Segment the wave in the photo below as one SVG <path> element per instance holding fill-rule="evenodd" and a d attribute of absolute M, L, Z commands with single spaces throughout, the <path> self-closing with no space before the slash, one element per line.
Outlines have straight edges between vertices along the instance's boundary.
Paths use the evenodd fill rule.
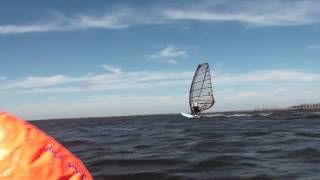
<path fill-rule="evenodd" d="M 265 117 L 272 115 L 274 113 L 260 113 L 257 115 Z"/>
<path fill-rule="evenodd" d="M 100 178 L 101 180 L 104 179 L 120 180 L 133 179 L 159 179 L 168 180 L 172 180 L 189 179 L 185 177 L 180 175 L 170 175 L 167 173 L 149 172 L 138 172 L 136 173 L 130 173 L 124 174 L 110 175 L 100 174 L 102 175 L 97 174 L 95 177 L 95 179 L 99 180 Z"/>
<path fill-rule="evenodd" d="M 259 131 L 247 131 L 249 132 L 245 132 L 244 135 L 247 137 L 254 137 L 267 135 L 271 133 L 272 132 L 267 131 L 269 132 Z"/>
<path fill-rule="evenodd" d="M 320 133 L 305 132 L 299 132 L 295 133 L 295 135 L 307 137 L 312 138 L 320 138 Z"/>
<path fill-rule="evenodd" d="M 81 138 L 77 139 L 68 139 L 59 141 L 64 145 L 67 146 L 75 146 L 84 145 L 86 146 L 94 144 L 95 143 L 91 141 L 83 138 L 84 139 L 80 139 Z"/>
<path fill-rule="evenodd" d="M 42 121 L 33 122 L 41 127 L 49 134 L 56 138 L 81 159 L 96 179 L 203 179 L 298 179 L 306 177 L 313 178 L 316 174 L 310 165 L 320 164 L 320 148 L 316 142 L 320 137 L 320 132 L 316 131 L 320 124 L 320 113 L 302 112 L 296 113 L 291 111 L 285 112 L 250 112 L 240 111 L 238 112 L 222 112 L 213 114 L 202 114 L 208 117 L 208 121 L 184 121 L 177 115 L 159 116 L 141 116 L 98 119 L 66 121 L 62 120 Z M 312 176 L 303 176 L 311 172 Z M 286 120 L 296 118 L 297 120 Z M 275 119 L 270 121 L 271 117 Z"/>
<path fill-rule="evenodd" d="M 193 166 L 193 168 L 202 169 L 212 168 L 216 167 L 233 166 L 240 166 L 251 167 L 255 166 L 255 164 L 246 162 L 247 159 L 249 158 L 243 157 L 227 156 L 223 155 L 225 156 L 220 156 L 212 158 L 206 159 L 197 163 Z"/>
<path fill-rule="evenodd" d="M 97 160 L 91 164 L 93 165 L 91 166 L 108 166 L 112 165 L 125 166 L 131 166 L 144 165 L 142 166 L 151 165 L 164 165 L 164 166 L 180 164 L 181 163 L 179 160 L 169 159 L 99 159 L 101 160 Z"/>
<path fill-rule="evenodd" d="M 219 113 L 217 114 L 203 115 L 203 117 L 225 117 L 229 118 L 236 117 L 246 117 L 259 116 L 266 117 L 274 114 L 271 112 L 267 112 L 269 113 L 263 113 L 253 114 L 243 113 L 229 114 L 225 114 Z M 320 114 L 319 115 L 320 117 Z"/>
<path fill-rule="evenodd" d="M 251 117 L 254 115 L 250 114 L 244 114 L 246 113 L 242 114 L 240 113 L 238 114 L 226 115 L 226 117 Z"/>
<path fill-rule="evenodd" d="M 304 148 L 295 150 L 292 150 L 287 153 L 286 157 L 292 158 L 301 159 L 305 161 L 312 162 L 320 162 L 320 151 L 318 149 L 310 147 L 308 147 Z"/>
<path fill-rule="evenodd" d="M 320 112 L 312 112 L 307 115 L 306 116 L 307 119 L 320 119 Z"/>
<path fill-rule="evenodd" d="M 224 117 L 226 115 L 222 114 L 212 114 L 208 115 L 203 115 L 203 117 Z"/>
<path fill-rule="evenodd" d="M 248 114 L 242 113 L 244 114 L 238 113 L 236 114 L 217 114 L 207 115 L 203 115 L 203 117 L 228 117 L 226 118 L 235 117 L 252 117 L 252 114 Z"/>

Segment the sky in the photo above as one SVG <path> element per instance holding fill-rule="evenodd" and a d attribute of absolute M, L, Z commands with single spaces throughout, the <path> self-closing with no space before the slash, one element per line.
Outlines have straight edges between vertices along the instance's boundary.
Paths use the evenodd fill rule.
<path fill-rule="evenodd" d="M 210 63 L 216 105 L 209 112 L 250 109 L 269 107 L 284 107 L 304 103 L 320 103 L 320 0 L 272 0 L 266 1 L 244 0 L 240 1 L 234 0 L 163 0 L 159 1 L 139 0 L 104 0 L 93 1 L 85 0 L 51 1 L 29 0 L 22 1 L 10 0 L 1 2 L 0 14 L 0 111 L 6 111 L 26 119 L 40 119 L 103 116 L 111 116 L 189 112 L 188 103 L 188 93 L 193 74 L 198 64 L 206 62 Z"/>

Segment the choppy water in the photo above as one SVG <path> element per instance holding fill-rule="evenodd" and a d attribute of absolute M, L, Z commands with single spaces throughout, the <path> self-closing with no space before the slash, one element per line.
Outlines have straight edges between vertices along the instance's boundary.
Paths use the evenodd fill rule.
<path fill-rule="evenodd" d="M 289 112 L 285 113 L 266 113 L 253 115 L 247 114 L 232 114 L 226 115 L 220 114 L 198 120 L 186 119 L 178 115 L 167 115 L 97 118 L 62 120 L 34 121 L 33 123 L 58 140 L 82 160 L 92 174 L 97 179 L 198 179 L 320 179 L 320 114 L 310 113 L 305 114 Z"/>

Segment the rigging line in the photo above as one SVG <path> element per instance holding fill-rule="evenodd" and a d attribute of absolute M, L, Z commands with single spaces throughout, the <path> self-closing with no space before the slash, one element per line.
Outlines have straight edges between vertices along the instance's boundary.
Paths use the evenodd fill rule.
<path fill-rule="evenodd" d="M 202 83 L 200 92 L 198 97 L 198 101 L 199 100 L 202 90 L 204 84 L 207 74 L 205 74 L 204 77 L 204 79 Z M 207 64 L 206 71 L 207 72 L 209 67 Z"/>
<path fill-rule="evenodd" d="M 207 107 L 203 106 L 200 110 L 202 110 L 203 111 L 208 109 L 212 107 L 214 103 L 214 97 L 212 93 L 210 95 L 206 95 L 212 97 L 206 102 L 210 102 L 206 104 L 211 104 Z M 210 72 L 209 65 L 208 65 L 207 69 L 209 73 L 208 74 L 209 79 L 211 80 L 211 76 Z M 212 85 L 210 80 L 210 86 L 212 89 Z"/>
<path fill-rule="evenodd" d="M 194 85 L 195 77 L 196 79 L 196 74 L 198 73 L 201 66 L 202 65 L 198 65 L 197 69 L 193 77 L 192 83 L 191 86 L 189 93 L 189 104 L 191 112 L 193 113 L 192 104 L 191 105 L 192 101 L 191 103 L 192 99 L 191 96 L 192 92 L 193 91 L 191 91 Z"/>
<path fill-rule="evenodd" d="M 208 100 L 197 100 L 200 102 L 206 102 Z"/>
<path fill-rule="evenodd" d="M 205 103 L 198 103 L 201 104 L 205 104 L 206 105 L 211 103 L 209 102 Z M 209 100 L 208 99 L 208 101 L 209 101 Z"/>
<path fill-rule="evenodd" d="M 195 81 L 194 84 L 200 83 L 203 82 L 203 81 Z M 205 79 L 204 81 L 209 81 L 211 79 Z"/>
<path fill-rule="evenodd" d="M 207 71 L 205 71 L 203 72 L 196 74 L 199 75 L 207 73 Z"/>
<path fill-rule="evenodd" d="M 211 104 L 207 107 L 203 106 L 200 110 L 204 110 L 202 111 L 209 109 L 211 107 L 212 107 L 213 104 L 212 101 L 214 102 L 214 98 L 212 94 L 211 97 L 213 98 L 206 101 L 209 102 L 204 104 Z"/>
<path fill-rule="evenodd" d="M 209 95 L 203 95 L 199 97 L 212 96 L 211 94 Z M 192 98 L 197 98 L 198 96 L 197 94 L 196 96 L 192 96 Z"/>
<path fill-rule="evenodd" d="M 206 109 L 208 109 L 211 108 L 214 104 L 215 102 L 213 93 L 211 93 L 211 97 L 212 97 L 210 106 Z M 210 84 L 212 90 L 212 83 L 210 80 Z M 211 80 L 211 75 L 209 72 L 209 77 Z M 210 70 L 209 69 L 209 71 L 210 71 Z"/>
<path fill-rule="evenodd" d="M 205 87 L 203 88 L 202 89 L 208 89 L 213 87 Z M 192 91 L 202 90 L 201 89 L 201 88 L 199 89 L 193 89 Z"/>

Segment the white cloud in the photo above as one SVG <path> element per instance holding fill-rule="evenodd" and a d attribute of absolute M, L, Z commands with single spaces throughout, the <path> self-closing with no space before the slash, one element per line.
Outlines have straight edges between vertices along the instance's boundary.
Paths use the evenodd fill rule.
<path fill-rule="evenodd" d="M 205 5 L 201 4 L 196 5 L 196 6 L 183 9 L 179 8 L 172 9 L 168 9 L 164 12 L 168 18 L 178 20 L 189 20 L 211 22 L 226 22 L 230 21 L 248 24 L 248 25 L 253 26 L 280 26 L 303 25 L 307 25 L 317 23 L 319 23 L 318 16 L 320 12 L 318 6 L 319 8 L 320 3 L 316 1 L 284 1 L 272 0 L 270 1 L 259 2 L 255 1 L 244 1 L 234 2 L 230 1 L 207 3 Z M 224 6 L 226 8 L 220 8 Z"/>
<path fill-rule="evenodd" d="M 23 78 L 11 80 L 1 80 L 3 81 L 0 85 L 0 93 L 12 92 L 25 93 L 65 93 L 84 92 L 89 91 L 94 92 L 101 91 L 124 90 L 128 91 L 138 89 L 173 87 L 177 85 L 185 84 L 190 81 L 193 72 L 183 71 L 142 71 L 126 72 L 119 68 L 108 65 L 101 66 L 109 72 L 101 74 L 88 74 L 76 77 L 71 77 L 64 75 L 57 75 L 40 77 L 36 76 L 31 76 Z"/>
<path fill-rule="evenodd" d="M 68 26 L 70 26 L 70 29 L 83 29 L 96 28 L 115 29 L 123 29 L 128 27 L 131 25 L 121 22 L 120 18 L 118 14 L 114 14 L 108 15 L 107 14 L 100 17 L 94 17 L 83 15 L 81 15 L 73 19 L 69 20 Z M 126 16 L 126 14 L 125 14 L 122 16 Z"/>
<path fill-rule="evenodd" d="M 177 60 L 169 59 L 166 61 L 171 64 L 179 64 Z"/>
<path fill-rule="evenodd" d="M 105 14 L 101 16 L 77 15 L 73 17 L 69 17 L 59 14 L 58 17 L 55 17 L 46 21 L 38 22 L 22 25 L 11 24 L 7 25 L 0 25 L 0 34 L 17 34 L 26 33 L 39 32 L 62 31 L 72 31 L 76 30 L 97 29 L 124 29 L 129 27 L 131 25 L 121 21 L 120 19 L 124 16 L 127 16 L 127 14 L 120 12 L 110 14 Z"/>
<path fill-rule="evenodd" d="M 150 88 L 184 86 L 189 84 L 193 76 L 194 71 L 136 71 L 128 72 L 116 67 L 108 65 L 101 66 L 109 72 L 101 74 L 88 74 L 76 77 L 72 77 L 64 75 L 57 75 L 40 77 L 36 76 L 31 76 L 12 80 L 8 79 L 3 79 L 0 85 L 0 92 L 4 93 L 6 92 L 35 93 L 65 93 L 90 91 L 94 92 L 99 91 L 124 90 L 130 91 L 132 89 L 146 89 Z M 287 70 L 275 69 L 273 70 L 265 70 L 246 72 L 242 73 L 224 74 L 222 73 L 213 75 L 213 82 L 215 86 L 226 85 L 239 85 L 251 83 L 256 84 L 282 84 L 289 83 L 293 84 L 308 83 L 320 83 L 320 73 L 314 73 L 298 70 Z"/>
<path fill-rule="evenodd" d="M 230 84 L 251 83 L 282 83 L 289 82 L 293 83 L 308 82 L 320 82 L 320 74 L 318 73 L 313 73 L 296 70 L 286 70 L 277 69 L 273 70 L 264 70 L 247 72 L 243 73 L 233 74 L 218 74 L 216 79 L 215 77 L 215 83 L 218 84 Z"/>
<path fill-rule="evenodd" d="M 224 74 L 217 74 L 213 76 L 213 81 L 217 103 L 217 110 L 232 110 L 251 109 L 267 107 L 286 107 L 303 103 L 315 103 L 320 102 L 319 89 L 320 91 L 320 74 L 299 70 L 277 69 L 272 70 L 261 70 L 242 73 Z"/>
<path fill-rule="evenodd" d="M 69 78 L 67 76 L 61 75 L 53 75 L 55 76 L 41 77 L 31 76 L 20 79 L 15 80 L 11 80 L 3 79 L 3 81 L 0 85 L 0 91 L 3 91 L 17 89 L 24 89 L 40 87 L 47 87 L 61 84 L 71 82 Z"/>
<path fill-rule="evenodd" d="M 59 30 L 59 26 L 52 24 L 34 24 L 30 25 L 1 25 L 0 28 L 0 34 L 16 34 L 25 33 L 38 32 L 42 32 L 55 31 Z"/>
<path fill-rule="evenodd" d="M 178 64 L 181 59 L 187 58 L 189 57 L 189 53 L 187 51 L 179 49 L 177 47 L 170 45 L 168 45 L 162 49 L 148 56 L 150 59 L 154 59 L 159 60 L 163 62 L 166 62 L 172 64 Z"/>
<path fill-rule="evenodd" d="M 180 50 L 173 46 L 169 45 L 168 46 L 153 54 L 149 55 L 149 57 L 153 59 L 164 58 L 183 58 L 188 57 L 188 53 L 186 51 Z"/>
<path fill-rule="evenodd" d="M 283 85 L 281 86 L 276 86 L 271 89 L 258 89 L 258 90 L 248 87 L 247 90 L 223 90 L 215 92 L 216 102 L 216 107 L 213 111 L 238 110 L 245 110 L 268 107 L 266 108 L 275 107 L 288 107 L 294 105 L 305 103 L 316 103 L 320 102 L 320 97 L 318 92 L 320 88 L 319 86 L 314 87 L 310 86 L 304 87 L 300 87 L 289 85 Z"/>
<path fill-rule="evenodd" d="M 78 93 L 86 91 L 86 86 L 82 87 L 73 87 L 67 86 L 65 87 L 39 87 L 41 88 L 36 87 L 28 89 L 22 90 L 21 90 L 18 92 L 29 94 L 49 93 Z M 87 89 L 89 89 L 88 87 Z"/>
<path fill-rule="evenodd" d="M 12 107 L 4 108 L 8 111 L 27 119 L 40 119 L 59 118 L 82 117 L 107 116 L 140 115 L 138 114 L 163 114 L 185 112 L 189 111 L 187 95 L 172 95 L 154 96 L 147 94 L 139 96 L 131 95 L 99 96 L 82 97 L 75 100 L 59 99 L 59 98 L 49 101 L 26 103 L 19 103 Z M 229 110 L 243 110 L 267 107 L 286 107 L 297 104 L 304 103 L 315 103 L 320 101 L 320 97 L 318 93 L 320 87 L 306 87 L 294 88 L 290 86 L 284 87 L 274 87 L 273 91 L 260 89 L 256 90 L 252 89 L 248 86 L 247 90 L 227 89 L 215 91 L 216 105 L 208 112 L 213 112 Z"/>
<path fill-rule="evenodd" d="M 2 107 L 8 111 L 13 112 L 25 118 L 34 119 L 64 117 L 104 116 L 119 115 L 147 114 L 168 113 L 177 113 L 181 111 L 188 111 L 188 99 L 187 95 L 189 86 L 193 75 L 193 71 L 136 71 L 128 72 L 119 68 L 108 65 L 109 72 L 102 74 L 91 74 L 74 77 L 63 75 L 40 77 L 27 77 L 14 80 L 7 79 L 2 81 L 0 85 L 0 93 L 4 94 L 7 93 L 11 96 L 24 96 L 24 98 L 35 95 L 39 96 L 44 93 L 50 98 L 55 100 L 45 101 L 40 100 L 31 102 L 25 101 L 20 101 L 11 107 L 5 104 Z M 250 109 L 275 106 L 280 107 L 284 107 L 302 103 L 319 102 L 320 100 L 319 92 L 320 88 L 320 74 L 298 70 L 286 70 L 276 69 L 274 70 L 264 70 L 241 73 L 225 74 L 213 74 L 213 81 L 216 104 L 213 111 L 244 109 Z M 64 93 L 72 93 L 80 96 L 76 99 L 66 99 Z M 95 92 L 106 92 L 103 94 L 110 94 L 112 92 L 110 96 L 95 96 Z M 92 93 L 80 94 L 79 93 L 88 91 Z"/>
<path fill-rule="evenodd" d="M 160 6 L 157 5 L 139 8 L 131 8 L 125 7 L 103 13 L 99 15 L 85 14 L 81 13 L 69 16 L 58 14 L 58 17 L 44 19 L 34 22 L 22 24 L 4 24 L 0 25 L 0 34 L 15 34 L 37 32 L 64 31 L 69 31 L 93 29 L 125 29 L 135 25 L 148 25 L 173 23 L 181 21 L 198 21 L 210 23 L 215 22 L 238 22 L 257 27 L 270 26 L 310 25 L 319 23 L 320 5 L 320 1 L 289 1 L 272 0 L 263 2 L 251 1 L 215 1 L 189 2 L 178 5 L 168 5 L 164 4 Z"/>
<path fill-rule="evenodd" d="M 111 116 L 136 115 L 143 114 L 154 114 L 175 113 L 179 112 L 184 111 L 188 108 L 188 105 L 186 96 L 147 96 L 100 96 L 96 97 L 94 96 L 82 98 L 74 101 L 70 101 L 66 100 L 58 99 L 48 102 L 38 102 L 30 104 L 20 104 L 11 109 L 10 107 L 5 110 L 9 111 L 26 119 L 39 119 L 62 118 L 80 117 Z"/>
<path fill-rule="evenodd" d="M 320 49 L 320 45 L 309 45 L 305 48 L 310 49 Z"/>
<path fill-rule="evenodd" d="M 119 74 L 117 73 L 122 73 L 122 69 L 109 65 L 102 65 L 101 67 L 106 70 L 112 73 Z"/>

